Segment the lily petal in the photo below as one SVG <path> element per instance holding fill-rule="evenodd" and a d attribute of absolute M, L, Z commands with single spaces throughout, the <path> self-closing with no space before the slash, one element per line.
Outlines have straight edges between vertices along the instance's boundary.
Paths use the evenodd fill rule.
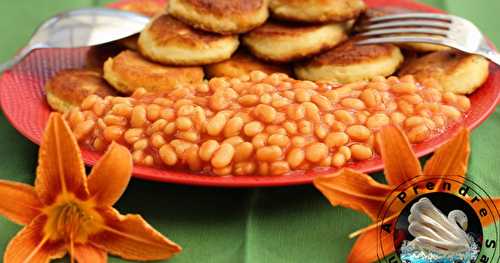
<path fill-rule="evenodd" d="M 47 218 L 43 215 L 39 215 L 28 225 L 23 228 L 9 243 L 5 252 L 3 262 L 8 263 L 30 262 L 31 263 L 46 263 L 53 259 L 62 258 L 66 253 L 66 247 L 62 244 L 53 244 L 48 242 L 43 236 L 43 228 Z"/>
<path fill-rule="evenodd" d="M 78 244 L 74 246 L 74 248 L 73 255 L 77 261 L 77 262 L 82 263 L 106 263 L 107 261 L 107 254 L 105 250 L 96 247 L 88 244 L 84 245 L 82 244 Z"/>
<path fill-rule="evenodd" d="M 380 231 L 380 228 L 375 228 L 368 231 L 363 234 L 357 239 L 350 252 L 347 259 L 347 263 L 368 263 L 378 261 L 379 257 L 383 258 L 382 254 L 386 255 L 390 255 L 395 251 L 393 237 L 389 234 L 383 235 L 381 240 L 379 240 L 378 231 Z M 380 248 L 379 245 L 382 245 L 383 253 Z"/>
<path fill-rule="evenodd" d="M 384 174 L 389 185 L 396 186 L 408 181 L 413 178 L 422 174 L 421 166 L 418 159 L 415 155 L 406 136 L 404 134 L 399 127 L 391 125 L 382 128 L 377 135 L 377 142 L 380 148 L 381 155 L 384 163 Z"/>
<path fill-rule="evenodd" d="M 12 221 L 18 224 L 25 225 L 29 224 L 41 211 L 42 205 L 33 187 L 30 185 L 14 182 L 0 180 L 0 201 L 0 214 Z"/>
<path fill-rule="evenodd" d="M 333 174 L 324 175 L 316 177 L 313 182 L 316 188 L 320 190 L 333 206 L 339 205 L 359 211 L 363 212 L 368 215 L 371 219 L 375 221 L 387 197 L 391 194 L 392 188 L 384 184 L 380 184 L 368 175 L 356 171 L 351 169 L 341 169 L 341 170 Z"/>
<path fill-rule="evenodd" d="M 102 158 L 97 162 L 88 178 L 88 186 L 91 197 L 95 199 L 97 205 L 102 206 L 111 206 L 118 200 L 125 190 L 130 180 L 133 164 L 131 154 L 127 148 L 116 143 L 112 143 Z"/>
<path fill-rule="evenodd" d="M 35 184 L 35 189 L 41 200 L 44 204 L 48 205 L 52 204 L 57 196 L 61 193 L 73 193 L 79 198 L 83 199 L 88 197 L 88 192 L 86 184 L 86 177 L 83 163 L 78 145 L 76 140 L 67 124 L 59 113 L 51 113 L 42 141 L 39 152 L 39 162 Z"/>
<path fill-rule="evenodd" d="M 105 218 L 106 224 L 102 232 L 91 237 L 91 242 L 97 246 L 108 251 L 110 253 L 129 260 L 154 260 L 167 259 L 171 257 L 175 254 L 181 251 L 181 247 L 175 243 L 171 241 L 151 227 L 140 215 L 120 215 L 115 209 L 109 208 L 101 211 L 101 215 Z"/>
<path fill-rule="evenodd" d="M 429 176 L 441 176 L 445 177 L 451 175 L 463 177 L 467 171 L 468 161 L 470 153 L 469 136 L 469 131 L 465 127 L 460 130 L 458 134 L 445 144 L 438 149 L 434 154 L 431 159 L 427 161 L 424 170 L 424 175 Z M 440 185 L 439 181 L 436 185 Z M 435 188 L 439 190 L 439 187 Z"/>

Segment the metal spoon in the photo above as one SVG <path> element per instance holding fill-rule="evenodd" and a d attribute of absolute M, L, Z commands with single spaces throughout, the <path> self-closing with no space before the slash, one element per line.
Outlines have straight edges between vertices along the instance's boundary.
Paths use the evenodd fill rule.
<path fill-rule="evenodd" d="M 99 8 L 85 8 L 61 13 L 47 20 L 38 27 L 26 47 L 22 48 L 18 54 L 10 60 L 3 64 L 0 64 L 0 72 L 2 72 L 18 63 L 32 51 L 41 48 L 72 48 L 93 46 L 113 41 L 127 37 L 140 32 L 150 20 L 150 18 L 139 14 L 115 9 Z"/>

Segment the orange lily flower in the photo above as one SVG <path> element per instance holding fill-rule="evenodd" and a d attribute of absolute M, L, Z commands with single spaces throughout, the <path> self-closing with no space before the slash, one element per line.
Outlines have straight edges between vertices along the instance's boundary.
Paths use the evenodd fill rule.
<path fill-rule="evenodd" d="M 62 258 L 68 251 L 72 261 L 95 263 L 107 262 L 107 252 L 131 260 L 151 260 L 166 259 L 181 251 L 180 247 L 155 230 L 140 215 L 122 215 L 112 207 L 124 192 L 130 180 L 132 169 L 131 153 L 124 147 L 117 144 L 112 144 L 87 178 L 78 145 L 70 129 L 59 113 L 51 113 L 40 148 L 36 180 L 34 186 L 4 180 L 0 180 L 0 214 L 16 223 L 26 225 L 10 242 L 5 252 L 3 262 L 7 263 L 48 262 L 53 259 Z"/>
<path fill-rule="evenodd" d="M 435 183 L 434 189 L 438 189 L 447 175 L 461 176 L 456 178 L 463 178 L 466 174 L 470 151 L 469 140 L 469 132 L 466 128 L 462 128 L 455 137 L 438 149 L 422 170 L 418 159 L 412 150 L 409 141 L 401 129 L 395 126 L 386 126 L 380 130 L 377 136 L 377 144 L 385 166 L 384 171 L 387 184 L 381 184 L 368 175 L 351 169 L 342 169 L 336 173 L 320 176 L 314 179 L 314 184 L 327 198 L 333 206 L 339 205 L 367 214 L 374 224 L 353 233 L 350 237 L 359 236 L 346 260 L 351 263 L 364 263 L 377 261 L 378 244 L 382 244 L 385 256 L 394 253 L 393 239 L 388 235 L 382 236 L 383 240 L 378 243 L 379 233 L 382 224 L 388 224 L 394 222 L 401 211 L 402 207 L 384 207 L 385 201 L 399 185 L 408 181 L 417 176 L 426 176 L 434 178 L 438 175 L 442 175 Z M 383 222 L 378 220 L 378 214 L 383 208 L 387 209 L 387 215 Z M 494 199 L 495 203 L 500 204 L 500 199 Z M 463 184 L 464 178 L 459 183 Z M 491 224 L 492 220 L 485 223 Z"/>

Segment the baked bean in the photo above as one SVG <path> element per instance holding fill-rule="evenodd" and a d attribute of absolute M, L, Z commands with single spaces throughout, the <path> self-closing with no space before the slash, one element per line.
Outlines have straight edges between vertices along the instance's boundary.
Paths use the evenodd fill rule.
<path fill-rule="evenodd" d="M 313 131 L 313 126 L 311 122 L 304 120 L 300 120 L 298 124 L 298 128 L 301 134 L 308 135 L 306 134 L 311 134 Z"/>
<path fill-rule="evenodd" d="M 392 86 L 391 91 L 398 94 L 408 94 L 415 93 L 417 89 L 417 88 L 414 83 L 404 82 L 399 82 L 401 83 L 396 83 L 396 84 Z"/>
<path fill-rule="evenodd" d="M 260 103 L 265 104 L 271 104 L 272 100 L 272 96 L 269 94 L 266 93 L 260 96 Z"/>
<path fill-rule="evenodd" d="M 277 161 L 272 163 L 271 162 L 270 171 L 271 175 L 281 175 L 285 174 L 290 171 L 290 167 L 288 162 L 284 161 Z"/>
<path fill-rule="evenodd" d="M 267 142 L 269 135 L 265 133 L 262 133 L 255 135 L 252 140 L 252 145 L 253 143 L 254 147 L 259 148 L 264 146 L 268 143 Z"/>
<path fill-rule="evenodd" d="M 164 131 L 165 134 L 170 135 L 174 134 L 176 130 L 176 126 L 175 122 L 171 122 L 171 123 L 166 124 L 163 131 Z"/>
<path fill-rule="evenodd" d="M 442 98 L 443 102 L 444 102 L 451 105 L 455 105 L 457 103 L 457 99 L 458 99 L 456 94 L 452 92 L 448 91 L 449 92 L 445 92 L 442 94 Z"/>
<path fill-rule="evenodd" d="M 358 124 L 365 124 L 368 118 L 368 116 L 362 112 L 356 112 L 355 115 Z"/>
<path fill-rule="evenodd" d="M 216 168 L 221 168 L 225 167 L 230 164 L 233 158 L 235 152 L 234 148 L 231 144 L 223 143 L 217 150 L 213 155 L 212 159 L 211 160 L 211 165 Z"/>
<path fill-rule="evenodd" d="M 247 123 L 244 127 L 244 132 L 246 136 L 252 137 L 258 134 L 264 130 L 264 126 L 260 122 L 256 121 L 254 121 Z"/>
<path fill-rule="evenodd" d="M 300 103 L 304 102 L 308 102 L 311 101 L 311 94 L 308 89 L 302 88 L 298 88 L 294 90 L 295 92 L 295 100 Z"/>
<path fill-rule="evenodd" d="M 366 124 L 367 127 L 371 129 L 377 129 L 387 125 L 390 123 L 390 119 L 389 118 L 386 114 L 382 113 L 377 113 L 369 117 L 368 118 Z"/>
<path fill-rule="evenodd" d="M 324 126 L 326 125 L 320 124 L 314 130 L 316 136 L 320 139 L 323 140 L 327 136 L 329 131 L 327 127 Z"/>
<path fill-rule="evenodd" d="M 294 149 L 290 150 L 286 158 L 287 161 L 291 167 L 295 169 L 296 168 L 305 160 L 305 151 L 300 148 L 292 148 Z"/>
<path fill-rule="evenodd" d="M 177 162 L 178 159 L 176 154 L 172 146 L 166 144 L 162 146 L 159 151 L 159 155 L 161 159 L 164 163 L 165 164 L 169 166 L 174 166 Z"/>
<path fill-rule="evenodd" d="M 148 146 L 148 139 L 144 138 L 142 139 L 140 139 L 133 144 L 133 149 L 137 151 L 138 150 L 145 150 Z"/>
<path fill-rule="evenodd" d="M 335 118 L 333 114 L 329 113 L 323 115 L 323 122 L 329 126 L 332 126 L 334 124 L 335 120 Z"/>
<path fill-rule="evenodd" d="M 272 107 L 268 105 L 262 104 L 258 104 L 260 105 L 257 105 L 254 111 L 254 113 L 257 119 L 265 123 L 271 123 L 275 120 L 276 116 L 276 110 Z"/>
<path fill-rule="evenodd" d="M 414 113 L 414 106 L 406 101 L 402 100 L 400 102 L 399 100 L 398 107 L 399 111 L 403 113 L 404 115 L 409 116 L 413 115 Z"/>
<path fill-rule="evenodd" d="M 258 173 L 260 175 L 268 175 L 270 171 L 270 168 L 269 163 L 265 162 L 258 162 L 257 174 Z"/>
<path fill-rule="evenodd" d="M 362 93 L 360 95 L 360 99 L 364 102 L 366 106 L 372 108 L 372 107 L 376 107 L 378 105 L 382 102 L 382 98 L 379 92 L 375 89 L 369 89 L 369 88 L 362 91 Z"/>
<path fill-rule="evenodd" d="M 417 94 L 407 94 L 409 95 L 404 95 L 400 97 L 402 99 L 410 103 L 415 105 L 423 103 L 423 101 L 422 97 Z"/>
<path fill-rule="evenodd" d="M 273 145 L 271 146 L 266 146 L 259 148 L 256 152 L 256 156 L 257 160 L 262 161 L 274 161 L 278 160 L 281 156 L 282 155 L 282 151 L 280 147 Z"/>
<path fill-rule="evenodd" d="M 400 125 L 405 121 L 406 117 L 403 113 L 399 112 L 392 112 L 390 118 L 391 118 L 391 122 L 396 125 Z"/>
<path fill-rule="evenodd" d="M 370 137 L 371 133 L 370 129 L 367 128 L 367 127 L 360 125 L 355 125 L 348 127 L 346 131 L 347 135 L 353 139 L 353 140 L 360 141 L 365 141 Z"/>
<path fill-rule="evenodd" d="M 294 136 L 292 139 L 292 144 L 296 147 L 304 147 L 306 144 L 306 139 L 304 137 L 300 136 Z"/>
<path fill-rule="evenodd" d="M 134 107 L 131 114 L 130 125 L 134 128 L 139 128 L 145 125 L 147 121 L 146 116 L 146 110 L 144 106 L 137 106 L 135 107 Z"/>
<path fill-rule="evenodd" d="M 410 116 L 412 117 L 408 117 L 405 121 L 405 126 L 406 128 L 410 128 L 425 123 L 425 118 L 418 116 Z"/>
<path fill-rule="evenodd" d="M 103 151 L 105 150 L 107 145 L 102 139 L 98 137 L 98 138 L 95 139 L 92 145 L 93 146 L 95 150 L 99 151 Z"/>
<path fill-rule="evenodd" d="M 229 107 L 230 105 L 230 103 L 224 96 L 215 94 L 211 96 L 208 101 L 209 105 L 210 108 L 215 111 L 220 111 L 225 109 Z"/>
<path fill-rule="evenodd" d="M 151 104 L 146 107 L 147 117 L 147 119 L 152 122 L 156 121 L 160 116 L 161 114 L 161 108 L 159 105 L 153 104 Z"/>
<path fill-rule="evenodd" d="M 342 132 L 340 131 L 345 131 L 347 127 L 344 123 L 338 121 L 334 121 L 331 127 L 331 130 L 333 131 Z"/>
<path fill-rule="evenodd" d="M 430 130 L 429 129 L 425 124 L 421 124 L 410 129 L 410 130 L 408 133 L 408 138 L 410 142 L 415 143 L 421 142 L 427 139 L 430 134 Z"/>
<path fill-rule="evenodd" d="M 338 152 L 344 155 L 346 160 L 350 160 L 351 158 L 352 152 L 351 154 L 351 149 L 349 147 L 345 146 L 342 146 L 338 148 Z"/>
<path fill-rule="evenodd" d="M 238 135 L 243 127 L 244 123 L 243 119 L 239 117 L 232 117 L 227 123 L 224 129 L 224 136 L 226 137 L 230 137 Z"/>
<path fill-rule="evenodd" d="M 287 147 L 290 142 L 289 138 L 287 136 L 280 134 L 273 134 L 269 136 L 268 140 L 268 144 L 271 145 L 276 145 L 282 147 Z"/>
<path fill-rule="evenodd" d="M 234 137 L 230 137 L 224 140 L 222 143 L 227 143 L 232 145 L 235 146 L 245 141 L 239 136 L 232 136 Z"/>
<path fill-rule="evenodd" d="M 115 115 L 124 117 L 129 118 L 132 112 L 132 108 L 130 105 L 121 103 L 123 104 L 116 104 L 112 106 L 111 112 Z"/>
<path fill-rule="evenodd" d="M 348 143 L 349 141 L 349 137 L 346 133 L 342 132 L 331 132 L 333 133 L 329 133 L 327 137 L 325 139 L 325 143 L 328 147 L 332 148 L 335 147 L 339 147 Z"/>
<path fill-rule="evenodd" d="M 441 108 L 444 115 L 450 119 L 454 121 L 458 120 L 461 116 L 460 110 L 459 112 L 455 107 L 454 107 L 446 105 L 442 105 Z"/>
<path fill-rule="evenodd" d="M 250 175 L 254 173 L 256 169 L 256 167 L 254 163 L 252 162 L 239 162 L 234 165 L 234 173 L 237 175 Z"/>
<path fill-rule="evenodd" d="M 435 123 L 436 127 L 437 128 L 441 129 L 445 127 L 446 125 L 446 121 L 445 117 L 438 115 L 436 115 L 432 117 L 432 121 Z"/>
<path fill-rule="evenodd" d="M 134 163 L 137 163 L 142 164 L 143 161 L 145 157 L 145 155 L 144 151 L 140 150 L 136 151 L 135 150 L 132 154 L 132 159 Z"/>
<path fill-rule="evenodd" d="M 166 108 L 161 111 L 161 118 L 167 120 L 167 121 L 171 121 L 175 119 L 175 113 L 173 109 L 169 108 Z"/>
<path fill-rule="evenodd" d="M 182 131 L 186 131 L 192 128 L 193 127 L 193 123 L 190 118 L 186 117 L 181 117 L 177 118 L 175 123 L 177 128 L 178 129 Z"/>
<path fill-rule="evenodd" d="M 329 111 L 333 108 L 328 98 L 322 95 L 318 94 L 311 96 L 311 98 L 312 102 L 316 104 L 322 111 Z"/>
<path fill-rule="evenodd" d="M 342 99 L 341 104 L 343 106 L 350 109 L 361 110 L 365 109 L 366 107 L 363 101 L 359 99 L 353 98 L 344 98 L 346 99 Z"/>
<path fill-rule="evenodd" d="M 456 106 L 463 112 L 465 112 L 469 110 L 471 106 L 470 100 L 466 97 L 464 96 L 458 96 L 457 99 Z"/>
<path fill-rule="evenodd" d="M 143 164 L 147 166 L 153 166 L 154 164 L 154 160 L 153 156 L 149 155 L 145 156 L 145 157 L 143 161 Z"/>
<path fill-rule="evenodd" d="M 352 114 L 345 110 L 337 110 L 333 112 L 333 113 L 336 119 L 347 125 L 350 125 L 355 123 L 355 119 L 352 115 Z"/>
<path fill-rule="evenodd" d="M 152 135 L 150 141 L 151 139 L 151 145 L 156 148 L 158 149 L 162 146 L 166 144 L 166 142 L 163 136 L 159 133 L 156 133 Z"/>
<path fill-rule="evenodd" d="M 198 171 L 202 169 L 202 164 L 201 160 L 198 155 L 198 147 L 196 146 L 192 146 L 194 147 L 191 147 L 185 151 L 185 160 L 188 165 L 189 169 L 193 171 Z"/>
<path fill-rule="evenodd" d="M 237 162 L 243 161 L 248 159 L 252 156 L 254 148 L 252 143 L 246 142 L 241 142 L 235 146 L 235 150 L 234 161 Z"/>
<path fill-rule="evenodd" d="M 196 143 L 200 138 L 198 133 L 194 131 L 183 131 L 178 133 L 177 138 L 187 141 L 191 142 Z"/>
<path fill-rule="evenodd" d="M 84 110 L 88 110 L 92 109 L 95 103 L 99 100 L 100 100 L 100 97 L 96 95 L 92 94 L 84 99 L 81 104 L 81 109 Z"/>
<path fill-rule="evenodd" d="M 177 111 L 177 116 L 189 116 L 193 114 L 194 114 L 195 108 L 196 106 L 188 104 L 184 105 L 182 105 Z"/>
<path fill-rule="evenodd" d="M 216 136 L 220 134 L 226 124 L 227 120 L 226 116 L 223 112 L 219 112 L 213 117 L 209 120 L 206 126 L 207 132 L 208 134 L 212 136 Z"/>
<path fill-rule="evenodd" d="M 339 153 L 337 153 L 333 155 L 332 160 L 332 166 L 337 167 L 337 168 L 340 167 L 344 166 L 344 165 L 346 162 L 346 158 L 343 154 Z"/>
<path fill-rule="evenodd" d="M 92 108 L 93 112 L 97 115 L 95 116 L 99 116 L 99 117 L 103 115 L 105 110 L 106 106 L 102 100 L 100 99 L 98 99 L 94 104 Z"/>
<path fill-rule="evenodd" d="M 287 133 L 292 135 L 297 134 L 298 130 L 298 128 L 296 124 L 292 122 L 288 121 L 287 120 L 284 124 L 283 122 L 283 126 L 287 132 Z"/>
<path fill-rule="evenodd" d="M 373 154 L 371 148 L 365 145 L 359 144 L 355 144 L 350 147 L 350 148 L 352 155 L 353 158 L 357 160 L 366 160 L 371 158 Z"/>
<path fill-rule="evenodd" d="M 316 122 L 320 122 L 321 119 L 320 114 L 319 108 L 313 103 L 311 102 L 305 102 L 301 104 L 304 106 L 305 111 L 305 115 L 307 119 L 316 123 Z"/>
<path fill-rule="evenodd" d="M 170 100 L 166 98 L 161 98 L 161 97 L 159 98 L 155 98 L 153 101 L 153 103 L 161 106 L 167 107 L 172 106 L 173 102 Z"/>
<path fill-rule="evenodd" d="M 201 144 L 201 146 L 199 150 L 199 155 L 201 159 L 202 160 L 207 162 L 211 160 L 213 155 L 218 148 L 219 148 L 219 144 L 216 140 L 210 139 L 212 140 L 208 140 Z"/>
<path fill-rule="evenodd" d="M 92 130 L 94 127 L 96 123 L 95 121 L 91 120 L 87 120 L 78 124 L 73 131 L 73 135 L 74 134 L 77 141 L 79 141 L 92 132 Z"/>
<path fill-rule="evenodd" d="M 250 94 L 242 96 L 238 100 L 238 104 L 239 102 L 242 106 L 249 107 L 257 105 L 259 101 L 259 99 L 257 95 Z"/>
<path fill-rule="evenodd" d="M 328 147 L 323 143 L 313 143 L 306 147 L 306 158 L 307 160 L 315 163 L 318 162 L 327 157 L 328 153 Z"/>
<path fill-rule="evenodd" d="M 103 135 L 106 140 L 110 142 L 112 141 L 116 141 L 120 139 L 124 132 L 124 128 L 119 126 L 109 126 L 105 128 L 103 132 Z"/>

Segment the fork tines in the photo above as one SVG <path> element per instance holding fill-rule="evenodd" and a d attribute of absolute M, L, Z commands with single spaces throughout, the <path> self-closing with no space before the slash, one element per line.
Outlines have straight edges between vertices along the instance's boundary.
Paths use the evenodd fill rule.
<path fill-rule="evenodd" d="M 442 44 L 446 41 L 443 37 L 447 37 L 453 21 L 453 16 L 443 14 L 425 13 L 407 13 L 399 14 L 389 15 L 367 19 L 366 21 L 356 27 L 359 36 L 364 36 L 370 38 L 357 42 L 360 44 L 395 43 L 412 42 L 410 41 L 438 44 Z M 405 36 L 404 34 L 417 34 L 415 35 Z"/>

